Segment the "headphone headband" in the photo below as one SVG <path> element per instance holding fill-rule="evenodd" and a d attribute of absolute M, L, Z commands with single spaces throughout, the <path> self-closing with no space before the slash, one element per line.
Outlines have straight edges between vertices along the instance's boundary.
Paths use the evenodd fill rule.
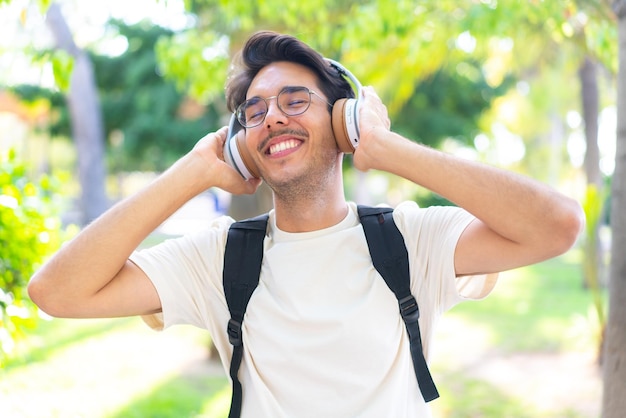
<path fill-rule="evenodd" d="M 340 76 L 343 76 L 349 79 L 353 83 L 356 88 L 355 94 L 358 99 L 361 95 L 362 86 L 358 79 L 346 68 L 338 62 L 329 58 L 324 58 L 329 64 L 339 72 Z"/>

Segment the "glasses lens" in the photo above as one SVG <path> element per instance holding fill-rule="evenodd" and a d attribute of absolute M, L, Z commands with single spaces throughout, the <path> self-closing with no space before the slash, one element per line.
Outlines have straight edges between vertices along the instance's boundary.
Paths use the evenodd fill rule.
<path fill-rule="evenodd" d="M 293 116 L 304 113 L 309 107 L 311 98 L 309 89 L 305 87 L 287 87 L 281 91 L 277 98 L 279 107 L 286 115 Z"/>
<path fill-rule="evenodd" d="M 246 101 L 239 106 L 237 113 L 238 119 L 242 126 L 247 127 L 253 127 L 263 122 L 267 109 L 267 105 L 264 99 L 257 96 Z"/>

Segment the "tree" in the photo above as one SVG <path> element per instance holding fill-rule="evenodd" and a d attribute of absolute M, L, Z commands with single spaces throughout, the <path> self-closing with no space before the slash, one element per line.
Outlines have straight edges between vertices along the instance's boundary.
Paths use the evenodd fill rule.
<path fill-rule="evenodd" d="M 598 187 L 602 187 L 602 177 L 599 164 L 600 158 L 600 154 L 598 144 L 598 126 L 599 104 L 599 97 L 597 75 L 597 64 L 593 58 L 588 56 L 584 58 L 579 70 L 579 74 L 581 85 L 581 93 L 583 114 L 586 142 L 587 146 L 584 163 L 588 184 L 594 184 Z"/>
<path fill-rule="evenodd" d="M 109 205 L 105 189 L 104 143 L 101 111 L 94 79 L 92 65 L 87 53 L 76 45 L 58 4 L 51 4 L 47 13 L 47 22 L 54 35 L 57 47 L 71 55 L 74 61 L 67 99 L 71 117 L 72 134 L 77 148 L 78 162 L 78 176 L 81 187 L 80 207 L 81 211 L 80 223 L 84 225 L 96 218 L 107 209 Z"/>
<path fill-rule="evenodd" d="M 612 238 L 612 254 L 610 266 L 609 297 L 609 307 L 604 356 L 604 375 L 603 418 L 615 418 L 622 417 L 626 408 L 626 325 L 626 267 L 626 257 L 622 256 L 626 253 L 626 0 L 614 0 L 613 9 L 617 18 L 619 38 L 619 65 L 617 95 L 617 136 L 615 170 L 612 183 L 612 205 L 611 216 Z"/>

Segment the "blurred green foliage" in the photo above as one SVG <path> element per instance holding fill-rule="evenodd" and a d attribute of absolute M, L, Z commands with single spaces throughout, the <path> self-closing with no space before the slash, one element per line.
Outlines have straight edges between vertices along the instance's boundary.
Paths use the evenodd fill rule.
<path fill-rule="evenodd" d="M 37 323 L 37 307 L 28 299 L 26 287 L 30 277 L 47 255 L 59 247 L 62 239 L 60 218 L 56 214 L 54 199 L 57 191 L 55 180 L 51 176 L 45 175 L 36 180 L 30 178 L 27 168 L 16 156 L 14 150 L 0 155 L 0 334 L 0 365 L 13 350 L 16 343 L 24 335 L 24 331 Z"/>
<path fill-rule="evenodd" d="M 126 40 L 128 46 L 120 55 L 112 56 L 89 51 L 94 69 L 104 123 L 109 171 L 113 173 L 138 170 L 149 171 L 161 171 L 167 168 L 179 157 L 189 151 L 202 136 L 219 128 L 219 116 L 224 113 L 223 100 L 207 105 L 188 99 L 184 86 L 177 86 L 176 81 L 165 79 L 156 57 L 155 47 L 160 39 L 166 39 L 174 35 L 171 31 L 146 21 L 130 26 L 116 19 L 108 22 L 108 31 Z M 30 85 L 18 85 L 10 88 L 20 99 L 30 103 L 43 99 L 50 103 L 52 118 L 47 129 L 50 136 L 72 138 L 69 110 L 63 94 L 57 90 Z M 45 57 L 51 54 L 42 53 Z"/>
<path fill-rule="evenodd" d="M 419 142 L 438 149 L 444 139 L 452 138 L 465 145 L 472 147 L 475 136 L 480 133 L 480 119 L 484 112 L 488 111 L 495 99 L 505 94 L 514 84 L 517 80 L 510 73 L 497 86 L 490 86 L 486 79 L 480 63 L 468 61 L 464 64 L 465 71 L 461 72 L 452 65 L 444 66 L 418 85 L 408 101 L 401 109 L 394 121 L 394 130 L 411 137 L 419 136 Z"/>
<path fill-rule="evenodd" d="M 604 332 L 606 325 L 606 302 L 603 296 L 605 290 L 605 286 L 602 279 L 602 275 L 605 270 L 603 259 L 604 255 L 600 242 L 599 230 L 603 222 L 606 215 L 605 203 L 609 193 L 607 188 L 600 188 L 593 184 L 589 184 L 586 190 L 585 197 L 582 202 L 582 205 L 585 215 L 586 222 L 582 248 L 584 255 L 582 263 L 584 279 L 584 284 L 589 290 L 593 297 L 595 309 L 601 331 L 599 338 L 600 351 L 602 350 L 604 342 Z"/>
<path fill-rule="evenodd" d="M 566 56 L 573 65 L 588 53 L 612 71 L 616 71 L 617 31 L 609 2 L 598 0 L 562 0 L 542 1 L 496 0 L 488 1 L 461 0 L 455 1 L 423 0 L 418 2 L 407 0 L 323 0 L 287 3 L 271 0 L 256 3 L 243 0 L 185 0 L 185 9 L 194 16 L 194 26 L 162 42 L 159 49 L 160 61 L 168 63 L 167 76 L 178 79 L 194 97 L 205 97 L 221 92 L 225 73 L 221 70 L 227 61 L 224 55 L 218 55 L 219 65 L 216 72 L 198 70 L 208 65 L 198 60 L 208 48 L 214 51 L 237 51 L 250 33 L 260 29 L 268 29 L 294 34 L 328 56 L 338 60 L 357 75 L 362 83 L 374 85 L 393 117 L 410 97 L 416 85 L 447 63 L 466 59 L 468 50 L 472 57 L 494 68 L 494 64 L 514 73 L 526 76 L 538 72 L 538 66 L 553 65 Z M 461 34 L 473 40 L 474 46 L 464 52 L 458 41 Z M 511 45 L 510 53 L 501 54 L 503 43 Z"/>
<path fill-rule="evenodd" d="M 103 114 L 109 153 L 110 170 L 114 172 L 134 170 L 164 170 L 182 155 L 188 152 L 199 139 L 209 132 L 219 128 L 219 113 L 216 109 L 219 104 L 207 105 L 189 100 L 183 89 L 178 89 L 173 81 L 164 78 L 155 53 L 155 47 L 159 39 L 172 37 L 173 33 L 169 30 L 146 21 L 129 26 L 121 21 L 113 20 L 108 23 L 110 31 L 127 40 L 128 47 L 121 54 L 114 56 L 91 53 Z"/>

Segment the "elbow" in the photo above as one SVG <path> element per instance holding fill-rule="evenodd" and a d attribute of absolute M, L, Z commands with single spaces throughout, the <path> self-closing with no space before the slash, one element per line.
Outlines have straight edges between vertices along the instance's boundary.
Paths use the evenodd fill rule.
<path fill-rule="evenodd" d="M 554 244 L 554 248 L 555 256 L 561 255 L 571 249 L 577 241 L 585 225 L 585 214 L 580 204 L 572 199 L 568 200 L 559 213 L 553 233 L 548 237 Z"/>
<path fill-rule="evenodd" d="M 44 289 L 43 290 L 44 285 L 42 283 L 41 277 L 36 273 L 30 280 L 27 286 L 27 292 L 30 299 L 38 308 L 48 314 L 50 314 L 49 310 L 46 307 L 46 293 Z"/>
<path fill-rule="evenodd" d="M 36 273 L 29 282 L 27 288 L 28 295 L 31 300 L 40 310 L 53 317 L 64 317 L 60 304 L 55 303 L 55 298 L 52 289 L 47 285 L 47 281 L 41 273 Z"/>

